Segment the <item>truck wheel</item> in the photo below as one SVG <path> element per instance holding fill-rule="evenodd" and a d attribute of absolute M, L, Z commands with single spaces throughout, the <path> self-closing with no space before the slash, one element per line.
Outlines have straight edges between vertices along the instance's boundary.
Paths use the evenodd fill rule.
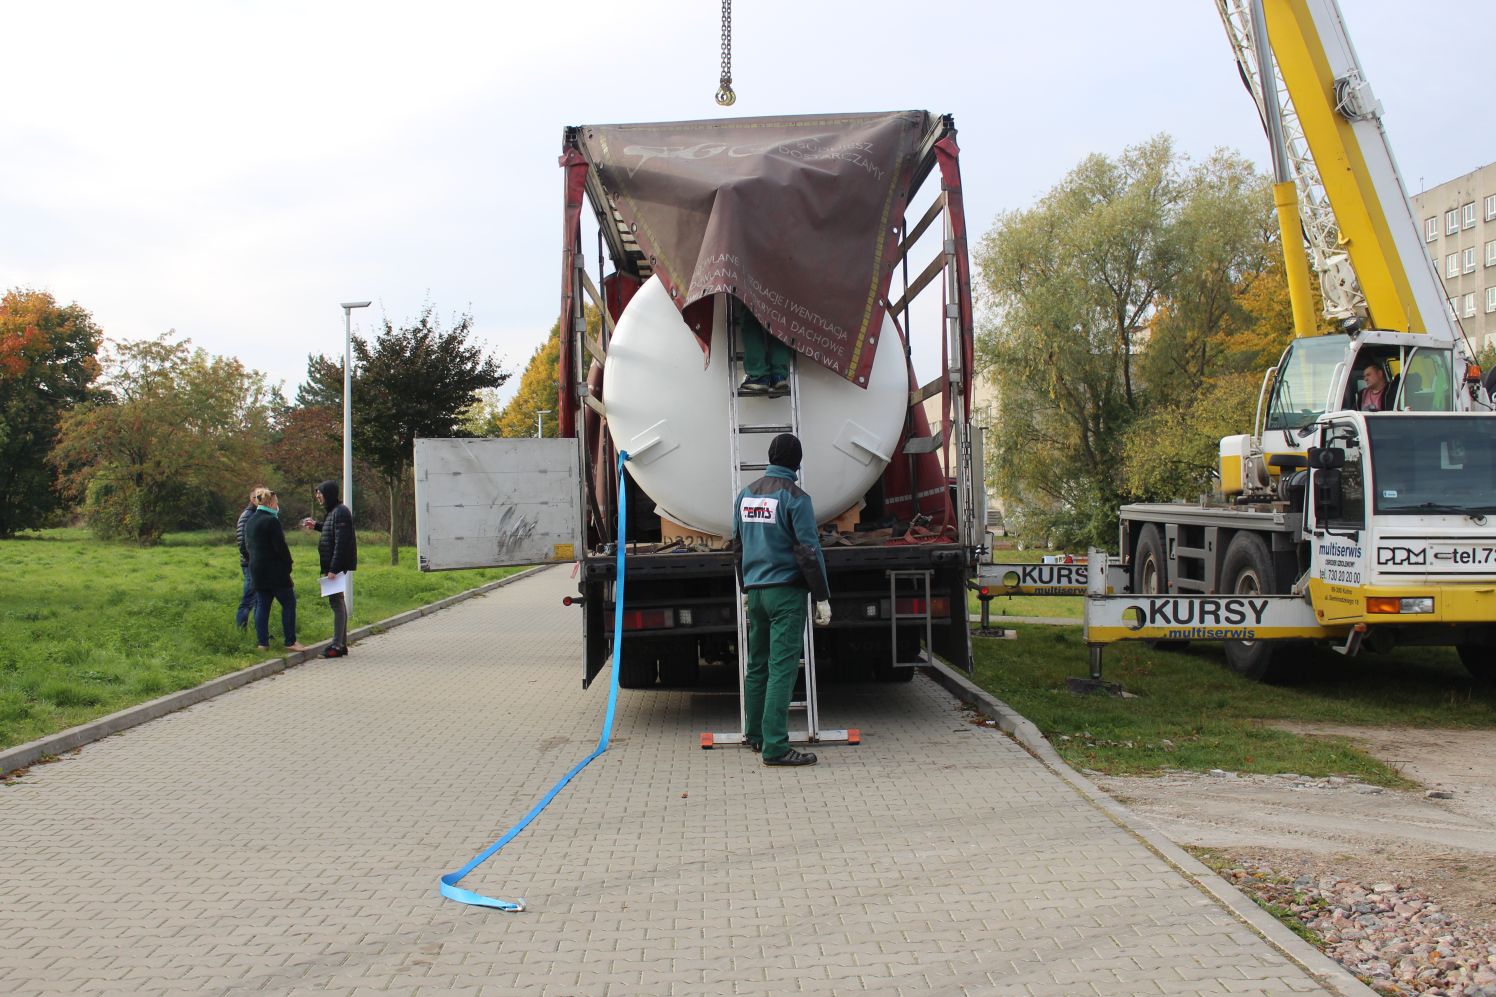
<path fill-rule="evenodd" d="M 1163 595 L 1168 593 L 1168 587 L 1164 544 L 1157 525 L 1147 523 L 1140 532 L 1133 560 L 1132 586 L 1134 593 L 1145 595 Z M 1182 650 L 1188 647 L 1189 640 L 1157 640 L 1144 642 L 1149 646 L 1161 650 Z"/>
<path fill-rule="evenodd" d="M 635 689 L 652 688 L 656 683 L 656 662 L 655 653 L 652 647 L 630 647 L 630 641 L 625 640 L 619 662 L 619 685 L 623 688 Z"/>
<path fill-rule="evenodd" d="M 1483 684 L 1496 684 L 1496 649 L 1484 644 L 1460 644 L 1457 649 L 1462 664 L 1476 681 Z"/>
<path fill-rule="evenodd" d="M 1132 585 L 1134 593 L 1144 595 L 1162 595 L 1168 593 L 1164 547 L 1157 525 L 1147 524 L 1140 531 L 1133 562 Z"/>
<path fill-rule="evenodd" d="M 700 677 L 700 666 L 696 641 L 691 639 L 669 641 L 660 645 L 659 662 L 658 670 L 661 685 L 675 687 L 685 687 L 697 685 Z"/>
<path fill-rule="evenodd" d="M 1265 542 L 1256 534 L 1244 532 L 1237 534 L 1229 544 L 1223 564 L 1222 590 L 1239 595 L 1269 594 L 1275 591 L 1271 554 Z M 1287 675 L 1289 659 L 1298 646 L 1296 642 L 1259 641 L 1225 641 L 1224 646 L 1227 664 L 1235 672 L 1253 681 L 1266 682 L 1282 681 Z"/>

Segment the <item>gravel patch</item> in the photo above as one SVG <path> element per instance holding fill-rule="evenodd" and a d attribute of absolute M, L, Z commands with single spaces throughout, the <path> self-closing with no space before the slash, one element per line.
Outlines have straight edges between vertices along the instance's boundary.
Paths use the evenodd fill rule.
<path fill-rule="evenodd" d="M 1286 876 L 1264 864 L 1244 864 L 1221 871 L 1225 878 L 1264 905 L 1287 911 L 1318 943 L 1325 952 L 1383 994 L 1440 997 L 1496 997 L 1496 930 L 1475 924 L 1450 913 L 1426 895 L 1396 883 L 1364 883 L 1338 877 Z"/>

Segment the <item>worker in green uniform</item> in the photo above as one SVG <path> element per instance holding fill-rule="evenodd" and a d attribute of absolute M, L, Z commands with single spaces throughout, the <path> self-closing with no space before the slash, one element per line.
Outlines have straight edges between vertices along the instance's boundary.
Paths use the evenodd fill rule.
<path fill-rule="evenodd" d="M 801 443 L 793 434 L 780 434 L 770 443 L 766 474 L 742 489 L 736 499 L 733 533 L 740 580 L 745 593 L 748 624 L 748 666 L 744 686 L 745 746 L 760 752 L 765 766 L 796 766 L 816 764 L 817 755 L 792 749 L 788 742 L 788 711 L 802 653 L 808 594 L 814 598 L 816 625 L 830 623 L 829 589 L 811 497 L 795 484 L 802 457 Z"/>
<path fill-rule="evenodd" d="M 737 328 L 737 341 L 743 353 L 743 363 L 746 376 L 737 393 L 746 396 L 757 395 L 771 397 L 782 397 L 790 392 L 788 376 L 792 358 L 792 351 L 789 345 L 770 335 L 753 313 L 743 303 L 735 302 L 733 313 Z"/>

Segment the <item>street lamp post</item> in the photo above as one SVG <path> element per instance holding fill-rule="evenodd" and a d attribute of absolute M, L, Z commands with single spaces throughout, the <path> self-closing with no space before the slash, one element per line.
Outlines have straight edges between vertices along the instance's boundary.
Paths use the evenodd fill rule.
<path fill-rule="evenodd" d="M 352 359 L 351 336 L 351 310 L 368 307 L 371 301 L 341 302 L 345 315 L 345 343 L 343 397 L 343 446 L 342 499 L 351 512 L 353 507 L 352 434 L 351 411 L 351 375 Z M 347 589 L 344 596 L 348 616 L 352 618 L 353 606 L 352 578 L 350 573 Z"/>
<path fill-rule="evenodd" d="M 345 302 L 340 305 L 345 313 L 345 352 L 343 370 L 344 375 L 343 394 L 343 450 L 342 493 L 343 501 L 352 512 L 353 505 L 352 486 L 353 481 L 352 462 L 351 385 L 352 350 L 351 345 L 351 310 L 368 307 L 372 302 L 361 302 Z"/>
<path fill-rule="evenodd" d="M 536 437 L 539 438 L 543 437 L 542 418 L 545 414 L 551 414 L 552 410 L 537 410 L 536 418 L 537 422 L 537 428 Z"/>

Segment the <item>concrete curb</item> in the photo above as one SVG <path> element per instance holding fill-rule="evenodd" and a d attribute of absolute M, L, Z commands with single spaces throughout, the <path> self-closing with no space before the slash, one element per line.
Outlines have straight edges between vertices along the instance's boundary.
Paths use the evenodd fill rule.
<path fill-rule="evenodd" d="M 146 722 L 199 703 L 258 680 L 272 676 L 309 660 L 317 659 L 331 641 L 323 641 L 299 652 L 272 659 L 217 677 L 192 688 L 169 694 L 43 738 L 0 751 L 0 775 L 35 764 Z M 489 592 L 551 567 L 543 564 L 349 632 L 349 641 L 359 640 L 423 617 L 463 601 Z"/>
<path fill-rule="evenodd" d="M 926 674 L 962 702 L 975 705 L 995 720 L 997 726 L 1112 820 L 1214 899 L 1330 991 L 1348 997 L 1376 997 L 1375 992 L 1338 963 L 1304 940 L 1194 857 L 1142 821 L 1065 762 L 1034 725 L 996 697 L 939 661 L 923 667 Z"/>

